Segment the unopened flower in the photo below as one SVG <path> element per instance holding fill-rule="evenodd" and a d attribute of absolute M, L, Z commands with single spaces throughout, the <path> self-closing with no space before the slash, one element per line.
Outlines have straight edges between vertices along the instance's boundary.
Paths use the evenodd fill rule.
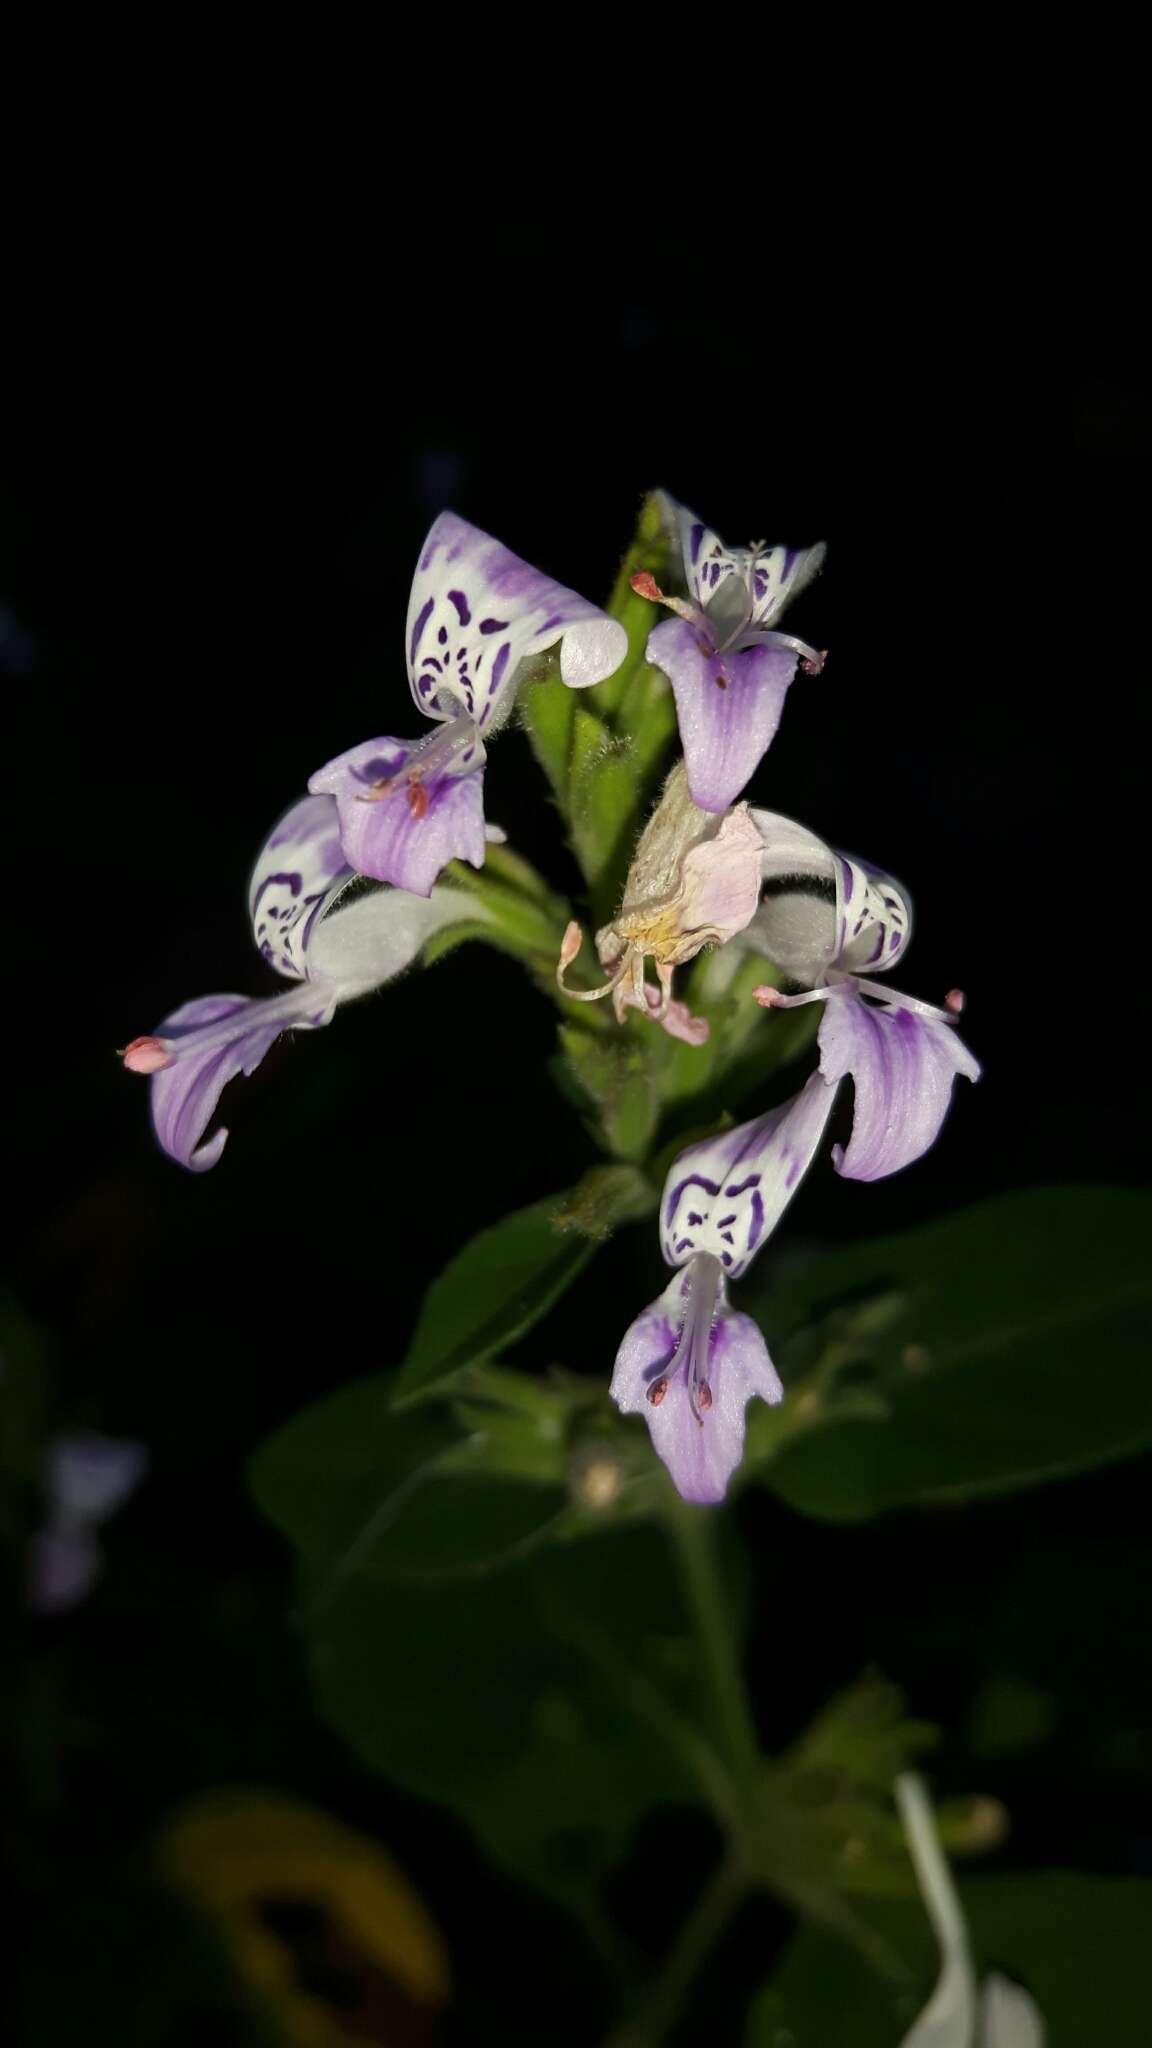
<path fill-rule="evenodd" d="M 536 570 L 486 534 L 448 511 L 437 517 L 423 545 L 409 600 L 406 649 L 410 689 L 418 709 L 436 725 L 432 733 L 413 741 L 384 737 L 364 742 L 337 757 L 310 778 L 309 789 L 336 798 L 346 859 L 356 871 L 427 896 L 443 866 L 455 857 L 481 868 L 485 855 L 483 788 L 486 742 L 509 716 L 523 662 L 560 642 L 560 677 L 573 688 L 592 686 L 610 676 L 628 652 L 624 628 L 599 608 Z"/>
<path fill-rule="evenodd" d="M 48 1447 L 44 1467 L 45 1521 L 31 1540 L 28 1563 L 28 1597 L 31 1606 L 40 1612 L 60 1612 L 75 1605 L 86 1596 L 98 1576 L 102 1560 L 96 1530 L 122 1506 L 141 1481 L 149 1457 L 144 1445 L 91 1432 L 55 1438 Z"/>
<path fill-rule="evenodd" d="M 292 984 L 280 995 L 255 999 L 220 993 L 186 1002 L 163 1021 L 154 1033 L 135 1039 L 121 1056 L 129 1070 L 151 1076 L 151 1111 L 157 1138 L 168 1155 L 195 1172 L 214 1166 L 228 1137 L 225 1128 L 200 1143 L 226 1084 L 238 1074 L 251 1074 L 285 1029 L 312 1029 L 327 1025 L 339 1005 L 383 985 L 410 965 L 431 933 L 453 921 L 485 915 L 483 907 L 456 889 L 438 888 L 427 898 L 365 884 L 347 865 L 340 842 L 335 801 L 326 795 L 299 800 L 278 824 L 257 859 L 249 888 L 249 911 L 256 944 L 267 963 Z"/>
<path fill-rule="evenodd" d="M 794 1099 L 768 1114 L 684 1150 L 673 1163 L 663 1189 L 660 1219 L 661 1246 L 666 1263 L 679 1269 L 669 1286 L 630 1326 L 617 1356 L 610 1392 L 622 1412 L 644 1414 L 655 1447 L 683 1498 L 697 1504 L 720 1501 L 743 1452 L 745 1406 L 753 1394 L 774 1405 L 784 1392 L 757 1323 L 727 1305 L 727 1280 L 739 1277 L 769 1237 L 818 1148 L 832 1105 L 832 1093 L 816 1073 Z"/>
<path fill-rule="evenodd" d="M 920 1889 L 941 1950 L 942 1969 L 933 1997 L 902 2042 L 901 2048 L 1045 2048 L 1045 2025 L 1036 2004 L 1025 1990 L 999 1974 L 990 1974 L 978 1990 L 968 1935 L 955 1886 L 935 1828 L 931 1808 L 921 1779 L 907 1772 L 896 1780 L 895 1795 Z"/>
<path fill-rule="evenodd" d="M 954 990 L 940 1009 L 866 978 L 865 970 L 886 973 L 904 953 L 911 931 L 911 907 L 899 885 L 879 869 L 835 853 L 802 826 L 768 812 L 751 812 L 764 840 L 764 900 L 744 935 L 744 942 L 765 954 L 788 978 L 812 985 L 803 993 L 786 995 L 768 986 L 754 992 L 766 1007 L 787 1008 L 814 1001 L 826 1004 L 819 1032 L 820 1072 L 832 1089 L 850 1073 L 854 1083 L 853 1131 L 847 1148 L 834 1147 L 835 1167 L 846 1177 L 872 1181 L 898 1170 L 922 1155 L 939 1136 L 957 1074 L 976 1081 L 982 1069 L 957 1035 L 956 1024 L 964 999 Z"/>
<path fill-rule="evenodd" d="M 679 761 L 668 777 L 659 802 L 639 840 L 616 918 L 596 933 L 596 949 L 609 980 L 591 990 L 568 989 L 563 976 L 582 943 L 579 925 L 572 923 L 566 932 L 558 969 L 559 985 L 580 1001 L 594 1001 L 611 994 L 619 1021 L 629 1006 L 651 1016 L 675 1036 L 698 1046 L 708 1037 L 708 1023 L 671 998 L 674 968 L 692 959 L 704 946 L 723 944 L 747 925 L 757 911 L 761 885 L 762 841 L 746 804 L 740 804 L 720 818 L 700 808 L 690 797 L 684 763 Z M 655 963 L 659 988 L 645 981 L 645 962 L 650 956 Z"/>
<path fill-rule="evenodd" d="M 647 571 L 632 577 L 633 589 L 677 614 L 654 630 L 647 642 L 647 659 L 669 677 L 674 693 L 691 794 L 708 811 L 725 811 L 739 796 L 775 735 L 788 688 L 800 662 L 809 674 L 819 673 L 824 657 L 806 643 L 775 629 L 787 605 L 817 575 L 825 556 L 824 544 L 801 550 L 764 544 L 730 549 L 689 510 L 669 499 L 666 503 L 687 596 L 666 596 Z"/>

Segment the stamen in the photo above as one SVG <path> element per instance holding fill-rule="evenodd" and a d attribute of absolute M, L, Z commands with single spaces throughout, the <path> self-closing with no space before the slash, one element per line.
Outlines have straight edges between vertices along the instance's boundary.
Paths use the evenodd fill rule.
<path fill-rule="evenodd" d="M 238 1001 L 235 1008 L 204 1026 L 166 1038 L 146 1034 L 131 1041 L 120 1056 L 128 1070 L 151 1075 L 185 1059 L 222 1049 L 254 1029 L 286 1029 L 295 1024 L 310 1023 L 332 1010 L 335 998 L 332 985 L 318 979 L 295 983 L 281 994 L 270 998 Z"/>
<path fill-rule="evenodd" d="M 713 1405 L 712 1393 L 705 1377 L 710 1361 L 711 1338 L 717 1304 L 721 1289 L 721 1270 L 719 1261 L 710 1253 L 697 1252 L 688 1264 L 686 1312 L 668 1375 L 672 1379 L 683 1364 L 685 1369 L 687 1394 L 690 1410 L 698 1425 L 703 1427 L 703 1416 Z"/>
<path fill-rule="evenodd" d="M 957 1017 L 962 1013 L 966 1005 L 966 996 L 963 990 L 956 988 L 949 991 L 945 998 L 945 1006 L 947 1010 Z"/>
<path fill-rule="evenodd" d="M 699 608 L 684 599 L 665 595 L 650 572 L 642 571 L 632 575 L 629 580 L 630 586 L 635 593 L 648 601 L 658 603 L 694 625 L 700 625 L 703 616 Z"/>
<path fill-rule="evenodd" d="M 753 997 L 763 1008 L 790 1009 L 811 1003 L 824 1001 L 837 992 L 837 988 L 847 984 L 839 984 L 817 988 L 792 995 L 785 995 L 772 985 L 759 985 L 751 991 Z"/>
<path fill-rule="evenodd" d="M 117 1055 L 129 1071 L 148 1075 L 161 1071 L 173 1063 L 173 1053 L 161 1039 L 152 1035 L 143 1035 L 136 1038 Z"/>
<path fill-rule="evenodd" d="M 470 716 L 462 714 L 441 724 L 438 730 L 411 750 L 403 764 L 394 774 L 382 777 L 356 796 L 358 801 L 372 803 L 382 801 L 401 788 L 405 788 L 408 807 L 413 818 L 419 820 L 427 815 L 431 803 L 426 781 L 450 771 L 455 760 L 467 747 L 478 745 L 476 724 Z"/>
<path fill-rule="evenodd" d="M 668 1390 L 668 1380 L 665 1375 L 656 1380 L 648 1390 L 646 1398 L 653 1407 L 657 1407 L 663 1402 Z"/>
<path fill-rule="evenodd" d="M 572 999 L 588 1002 L 601 1000 L 615 990 L 630 966 L 630 949 L 626 949 L 610 979 L 592 990 L 580 990 L 569 987 L 565 979 L 566 970 L 581 949 L 584 935 L 578 922 L 574 920 L 569 922 L 564 933 L 556 969 L 556 980 L 560 989 Z"/>
<path fill-rule="evenodd" d="M 906 1009 L 918 1015 L 953 1025 L 957 1022 L 965 1000 L 962 992 L 957 990 L 951 992 L 944 1009 L 890 989 L 879 983 L 867 979 L 852 977 L 852 984 L 858 992 L 873 997 L 890 1009 Z M 952 997 L 959 997 L 958 1002 L 953 1002 Z"/>

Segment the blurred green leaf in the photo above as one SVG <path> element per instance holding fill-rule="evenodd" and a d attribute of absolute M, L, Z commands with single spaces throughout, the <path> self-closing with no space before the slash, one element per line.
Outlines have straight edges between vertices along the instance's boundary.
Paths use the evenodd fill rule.
<path fill-rule="evenodd" d="M 638 1817 L 653 1804 L 698 1798 L 697 1772 L 707 1772 L 708 1746 L 697 1734 L 703 1711 L 686 1645 L 674 1576 L 656 1531 L 634 1529 L 591 1536 L 576 1546 L 551 1546 L 522 1556 L 502 1571 L 462 1585 L 400 1586 L 360 1572 L 347 1574 L 336 1597 L 308 1618 L 315 1672 L 325 1710 L 362 1757 L 406 1788 L 449 1804 L 477 1829 L 492 1854 L 557 1894 L 590 1881 L 619 1854 Z"/>
<path fill-rule="evenodd" d="M 554 1197 L 513 1213 L 479 1234 L 453 1258 L 428 1290 L 412 1340 L 396 1381 L 397 1406 L 439 1392 L 468 1365 L 489 1358 L 526 1332 L 564 1293 L 593 1255 L 594 1240 L 563 1225 L 564 1197 Z"/>
<path fill-rule="evenodd" d="M 1152 1923 L 1152 1883 L 1052 1870 L 1039 1874 L 976 1878 L 960 1887 L 980 1976 L 995 1968 L 1027 1986 L 1043 2014 L 1050 2048 L 1143 2048 L 1148 2038 L 1147 1930 Z M 924 1911 L 912 1900 L 869 1908 L 869 1917 L 907 1965 L 907 1980 L 886 1982 L 854 1951 L 823 1930 L 809 1925 L 795 1938 L 773 1980 L 754 2005 L 745 2035 L 745 2048 L 894 2048 L 930 1997 L 939 1962 Z"/>
<path fill-rule="evenodd" d="M 1128 1455 L 1152 1444 L 1152 1409 L 1147 1380 L 1152 1292 L 1152 1197 L 1122 1190 L 1067 1188 L 1006 1195 L 919 1230 L 844 1250 L 777 1284 L 763 1303 L 763 1322 L 775 1355 L 788 1363 L 788 1341 L 831 1315 L 842 1327 L 802 1377 L 785 1372 L 791 1399 L 749 1429 L 749 1462 L 793 1507 L 833 1520 L 852 1521 L 904 1503 L 941 1501 L 1028 1484 Z M 852 1330 L 854 1310 L 863 1315 L 872 1297 L 886 1302 L 879 1328 Z"/>

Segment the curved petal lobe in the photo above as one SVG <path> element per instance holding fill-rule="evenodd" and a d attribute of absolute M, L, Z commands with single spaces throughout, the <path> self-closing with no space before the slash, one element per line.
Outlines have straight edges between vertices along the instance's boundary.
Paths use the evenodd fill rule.
<path fill-rule="evenodd" d="M 774 736 L 797 664 L 795 652 L 777 647 L 754 647 L 721 655 L 714 653 L 706 637 L 692 623 L 674 618 L 659 625 L 648 638 L 647 658 L 665 673 L 672 684 L 691 795 L 696 804 L 709 811 L 724 811 L 736 801 Z"/>
<path fill-rule="evenodd" d="M 437 517 L 425 541 L 410 594 L 407 634 L 409 680 L 415 702 L 427 716 L 444 719 L 466 711 L 485 737 L 502 723 L 511 703 L 517 669 L 525 659 L 561 641 L 561 676 L 572 687 L 586 687 L 609 677 L 627 655 L 627 639 L 623 627 L 596 606 L 527 564 L 494 538 L 448 511 Z"/>
<path fill-rule="evenodd" d="M 478 868 L 484 865 L 486 843 L 483 808 L 483 747 L 477 742 L 452 751 L 445 759 L 416 744 L 385 737 L 360 744 L 334 759 L 310 778 L 309 789 L 336 799 L 342 845 L 349 864 L 360 873 L 427 897 L 444 865 L 457 857 Z"/>
<path fill-rule="evenodd" d="M 955 1076 L 979 1079 L 980 1066 L 948 1023 L 902 1008 L 873 1008 L 847 986 L 830 994 L 819 1030 L 820 1071 L 831 1087 L 851 1073 L 855 1090 L 852 1134 L 847 1148 L 834 1147 L 836 1169 L 846 1177 L 870 1182 L 902 1169 L 927 1151 L 938 1135 L 950 1103 Z"/>
<path fill-rule="evenodd" d="M 157 1036 L 178 1046 L 180 1037 L 232 1018 L 235 1026 L 224 1043 L 180 1057 L 178 1052 L 171 1064 L 153 1075 L 150 1083 L 152 1123 L 160 1145 L 173 1159 L 197 1173 L 216 1165 L 227 1141 L 227 1129 L 219 1129 L 205 1145 L 200 1142 L 227 1083 L 239 1074 L 251 1075 L 285 1028 L 316 1028 L 328 1022 L 335 1002 L 332 990 L 300 988 L 299 1014 L 285 1017 L 282 998 L 275 999 L 276 1015 L 269 1019 L 271 1003 L 230 995 L 215 995 L 188 1002 L 163 1021 Z"/>

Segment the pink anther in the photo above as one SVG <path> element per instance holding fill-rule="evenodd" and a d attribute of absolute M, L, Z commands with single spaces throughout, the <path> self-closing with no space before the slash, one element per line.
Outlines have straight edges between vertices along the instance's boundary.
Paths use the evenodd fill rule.
<path fill-rule="evenodd" d="M 160 1039 L 153 1035 L 144 1035 L 136 1038 L 121 1052 L 120 1056 L 126 1069 L 134 1072 L 149 1075 L 160 1071 L 171 1065 L 173 1056 Z"/>

